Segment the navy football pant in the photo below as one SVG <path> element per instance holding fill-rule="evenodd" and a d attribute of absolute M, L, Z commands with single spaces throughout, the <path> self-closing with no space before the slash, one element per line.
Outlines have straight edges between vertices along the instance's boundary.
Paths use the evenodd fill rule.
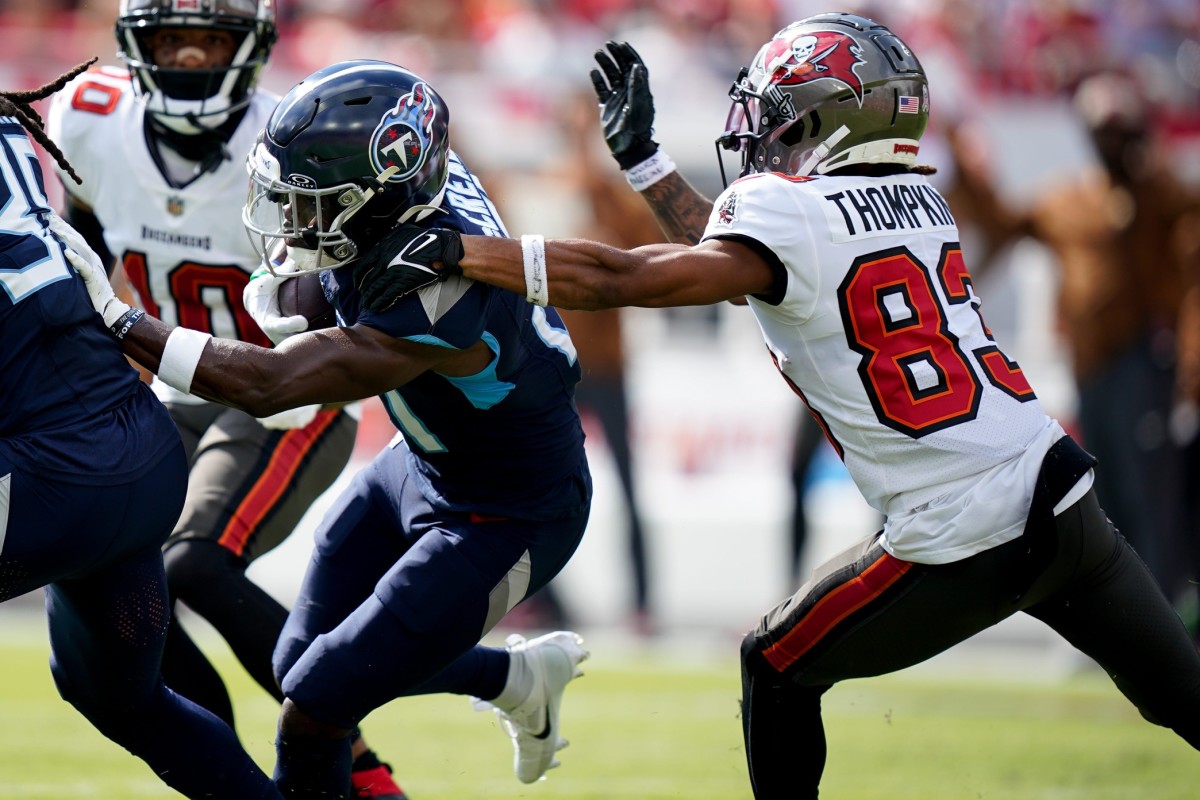
<path fill-rule="evenodd" d="M 1041 620 L 1100 665 L 1148 720 L 1173 729 L 1192 746 L 1200 749 L 1200 659 L 1188 633 L 1144 563 L 1107 519 L 1091 490 L 1082 499 L 1032 533 L 1052 544 L 1048 563 L 1031 572 L 1026 536 L 969 558 L 945 565 L 922 565 L 895 559 L 869 538 L 813 571 L 812 579 L 794 595 L 771 611 L 743 642 L 743 728 L 751 780 L 757 800 L 816 798 L 826 753 L 819 698 L 837 681 L 892 672 L 921 662 L 1021 610 Z"/>
<path fill-rule="evenodd" d="M 478 642 L 513 606 L 548 582 L 563 568 L 580 542 L 587 520 L 587 509 L 572 517 L 540 522 L 448 513 L 432 508 L 406 473 L 404 444 L 386 450 L 358 474 L 329 511 L 318 530 L 313 555 L 298 598 L 274 654 L 276 673 L 287 697 L 308 715 L 330 725 L 351 729 L 372 710 L 402 696 L 447 692 L 492 698 L 502 690 L 509 658 L 503 649 L 478 646 Z"/>
<path fill-rule="evenodd" d="M 254 800 L 279 797 L 270 781 L 241 748 L 231 730 L 217 718 L 167 689 L 160 676 L 160 659 L 170 616 L 161 547 L 179 514 L 187 481 L 187 467 L 181 446 L 175 446 L 140 479 L 109 486 L 72 485 L 22 472 L 0 452 L 0 475 L 6 475 L 7 525 L 0 562 L 0 597 L 6 598 L 44 585 L 51 646 L 51 670 L 60 693 L 102 733 L 145 761 L 164 782 L 189 798 L 214 797 Z"/>
<path fill-rule="evenodd" d="M 352 454 L 358 422 L 348 410 L 322 411 L 307 427 L 272 431 L 244 412 L 212 403 L 167 405 L 191 463 L 184 509 L 163 552 L 173 602 L 182 602 L 216 629 L 252 678 L 277 700 L 283 701 L 273 673 L 272 654 L 288 610 L 245 574 L 249 564 L 284 541 L 313 503 L 339 476 Z M 163 658 L 163 676 L 173 689 L 213 712 L 234 728 L 233 707 L 223 679 L 174 617 Z"/>

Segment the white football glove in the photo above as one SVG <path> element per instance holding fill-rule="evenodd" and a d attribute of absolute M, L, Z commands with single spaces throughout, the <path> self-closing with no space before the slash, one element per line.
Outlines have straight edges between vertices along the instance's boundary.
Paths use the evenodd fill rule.
<path fill-rule="evenodd" d="M 266 428 L 274 430 L 287 430 L 305 427 L 314 420 L 321 407 L 319 403 L 299 407 L 282 411 L 268 417 L 257 419 Z"/>
<path fill-rule="evenodd" d="M 277 345 L 292 335 L 305 331 L 308 327 L 308 321 L 303 315 L 283 316 L 280 310 L 278 292 L 283 282 L 292 278 L 276 276 L 261 266 L 252 275 L 243 292 L 243 302 L 246 310 L 272 342 Z"/>
<path fill-rule="evenodd" d="M 67 247 L 65 253 L 67 260 L 83 278 L 94 309 L 101 315 L 106 326 L 111 327 L 132 308 L 117 297 L 108 280 L 107 271 L 99 258 L 79 233 L 58 215 L 51 213 L 49 220 L 50 229 Z"/>

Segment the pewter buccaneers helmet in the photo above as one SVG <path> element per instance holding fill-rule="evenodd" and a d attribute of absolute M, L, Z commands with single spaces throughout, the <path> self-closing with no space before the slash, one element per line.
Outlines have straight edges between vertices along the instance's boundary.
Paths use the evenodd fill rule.
<path fill-rule="evenodd" d="M 130 70 L 135 90 L 146 99 L 148 110 L 159 123 L 180 134 L 194 135 L 220 126 L 233 114 L 246 106 L 277 37 L 274 0 L 120 0 L 116 31 L 120 56 Z M 229 31 L 238 43 L 230 66 L 205 69 L 162 68 L 154 64 L 147 39 L 158 28 L 193 27 Z"/>
<path fill-rule="evenodd" d="M 246 163 L 252 184 L 242 220 L 265 265 L 277 275 L 339 267 L 375 246 L 390 229 L 405 221 L 423 219 L 441 204 L 449 171 L 449 111 L 443 100 L 422 78 L 401 67 L 383 61 L 354 60 L 322 68 L 299 83 L 279 102 Z"/>
<path fill-rule="evenodd" d="M 889 163 L 910 166 L 915 163 L 919 141 L 929 118 L 928 81 L 918 60 L 905 44 L 884 26 L 853 14 L 829 13 L 810 17 L 785 27 L 762 47 L 749 67 L 742 70 L 729 93 L 733 102 L 725 132 L 717 141 L 718 147 L 742 153 L 742 176 L 757 172 L 779 172 L 794 175 L 823 174 L 849 165 Z"/>

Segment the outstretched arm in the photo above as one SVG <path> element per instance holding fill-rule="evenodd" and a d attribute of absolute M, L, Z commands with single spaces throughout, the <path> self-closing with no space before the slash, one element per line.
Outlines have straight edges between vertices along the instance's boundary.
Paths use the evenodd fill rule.
<path fill-rule="evenodd" d="M 626 250 L 583 239 L 544 240 L 542 236 L 523 236 L 520 240 L 485 236 L 464 236 L 455 231 L 406 225 L 394 230 L 378 249 L 395 255 L 355 264 L 355 280 L 365 305 L 375 311 L 384 311 L 403 295 L 455 273 L 524 295 L 532 303 L 566 309 L 595 310 L 627 306 L 666 307 L 710 304 L 750 294 L 771 292 L 777 275 L 757 249 L 733 240 L 711 239 L 694 246 L 678 244 L 657 244 Z"/>
<path fill-rule="evenodd" d="M 240 341 L 208 337 L 170 326 L 146 314 L 132 325 L 122 340 L 125 353 L 169 383 L 198 396 L 242 410 L 260 418 L 303 405 L 344 403 L 380 394 L 404 384 L 427 369 L 430 362 L 446 355 L 445 350 L 398 340 L 366 326 L 326 329 L 295 335 L 271 350 Z"/>
<path fill-rule="evenodd" d="M 693 247 L 677 244 L 650 245 L 630 250 L 622 250 L 589 240 L 552 240 L 544 242 L 544 296 L 536 302 L 566 309 L 595 310 L 625 306 L 668 307 L 710 304 L 771 289 L 773 272 L 755 251 L 735 242 L 713 240 Z M 536 249 L 540 237 L 524 237 L 525 243 L 488 237 L 464 237 L 464 256 L 460 264 L 465 276 L 535 298 L 538 278 Z"/>
<path fill-rule="evenodd" d="M 271 350 L 236 340 L 219 339 L 198 331 L 168 325 L 117 298 L 107 280 L 103 264 L 78 233 L 57 216 L 51 216 L 50 228 L 66 244 L 65 255 L 82 277 L 93 305 L 128 355 L 174 388 L 240 409 L 260 418 L 305 405 L 343 403 L 374 396 L 399 387 L 431 368 L 450 375 L 474 374 L 491 360 L 491 350 L 482 341 L 463 351 L 415 343 L 394 337 L 364 325 L 317 330 L 292 336 Z"/>

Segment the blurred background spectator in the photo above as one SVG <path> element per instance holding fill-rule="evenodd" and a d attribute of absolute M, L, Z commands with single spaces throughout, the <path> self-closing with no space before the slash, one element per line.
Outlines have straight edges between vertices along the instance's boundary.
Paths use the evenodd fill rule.
<path fill-rule="evenodd" d="M 514 233 L 599 237 L 624 246 L 655 235 L 646 229 L 586 110 L 593 52 L 609 39 L 627 39 L 642 53 L 655 87 L 659 140 L 698 189 L 713 197 L 722 189 L 713 144 L 726 115 L 728 85 L 760 44 L 785 23 L 824 10 L 852 11 L 877 17 L 912 45 L 931 78 L 933 113 L 922 151 L 961 222 L 968 262 L 989 303 L 985 318 L 1030 377 L 1049 411 L 1074 426 L 1086 446 L 1100 448 L 1103 431 L 1125 434 L 1160 488 L 1174 485 L 1175 500 L 1134 501 L 1126 513 L 1112 496 L 1101 500 L 1129 531 L 1193 623 L 1198 575 L 1196 405 L 1200 398 L 1200 141 L 1200 4 L 1194 0 L 900 0 L 832 4 L 799 0 L 280 0 L 281 39 L 262 85 L 281 92 L 318 67 L 347 58 L 380 58 L 410 67 L 438 85 L 455 117 L 456 148 L 478 169 Z M 745 334 L 745 313 L 725 307 L 674 314 L 629 310 L 594 332 L 584 320 L 571 321 L 596 389 L 607 384 L 625 397 L 631 456 L 605 488 L 643 518 L 598 514 L 590 539 L 614 540 L 614 568 L 629 575 L 605 611 L 565 596 L 566 613 L 583 621 L 624 619 L 655 601 L 656 620 L 685 624 L 770 603 L 790 585 L 792 502 L 790 468 L 795 431 L 770 429 L 747 405 L 724 402 L 724 393 L 756 392 L 765 403 L 794 403 L 785 387 L 765 369 L 741 385 L 677 389 L 671 364 L 690 358 L 727 358 L 725 341 Z M 1088 372 L 1077 322 L 1107 332 L 1121 311 L 1065 309 L 1077 284 L 1095 290 L 1100 276 L 1064 267 L 1065 251 L 1048 233 L 1046 207 L 1064 191 L 1105 172 L 1093 121 L 1075 101 L 1080 87 L 1101 72 L 1123 76 L 1113 112 L 1139 114 L 1139 162 L 1171 180 L 1171 203 L 1146 203 L 1134 188 L 1108 194 L 1107 268 L 1126 282 L 1111 297 L 1125 311 L 1134 295 L 1156 294 L 1156 309 L 1132 325 L 1163 380 L 1149 423 L 1141 415 L 1105 420 L 1099 433 L 1080 422 L 1080 397 Z M 0 79 L 6 87 L 30 89 L 91 56 L 117 65 L 112 29 L 117 0 L 0 0 Z M 673 601 L 676 585 L 694 584 L 684 551 L 705 546 L 700 528 L 711 522 L 713 540 L 767 554 L 728 568 L 762 569 L 762 595 Z M 711 478 L 738 503 L 731 519 L 697 520 L 672 489 Z M 387 428 L 366 418 L 360 433 L 360 451 L 374 452 Z M 559 580 L 587 585 L 586 558 Z M 621 461 L 620 432 L 603 430 L 611 453 Z M 829 477 L 838 468 L 818 451 L 815 472 Z M 612 358 L 585 349 L 595 340 Z"/>
<path fill-rule="evenodd" d="M 625 344 L 622 322 L 625 309 L 609 309 L 591 312 L 583 311 L 561 312 L 579 353 L 584 376 L 577 388 L 576 399 L 589 437 L 590 461 L 597 462 L 599 454 L 592 443 L 599 442 L 605 449 L 616 474 L 623 510 L 625 540 L 631 586 L 629 612 L 630 627 L 639 634 L 652 634 L 655 629 L 650 591 L 648 544 L 635 481 L 626 372 Z M 596 97 L 592 90 L 581 90 L 561 105 L 563 129 L 571 146 L 561 176 L 570 192 L 584 200 L 578 235 L 626 249 L 666 241 L 648 207 L 612 167 L 610 156 L 598 145 Z"/>

